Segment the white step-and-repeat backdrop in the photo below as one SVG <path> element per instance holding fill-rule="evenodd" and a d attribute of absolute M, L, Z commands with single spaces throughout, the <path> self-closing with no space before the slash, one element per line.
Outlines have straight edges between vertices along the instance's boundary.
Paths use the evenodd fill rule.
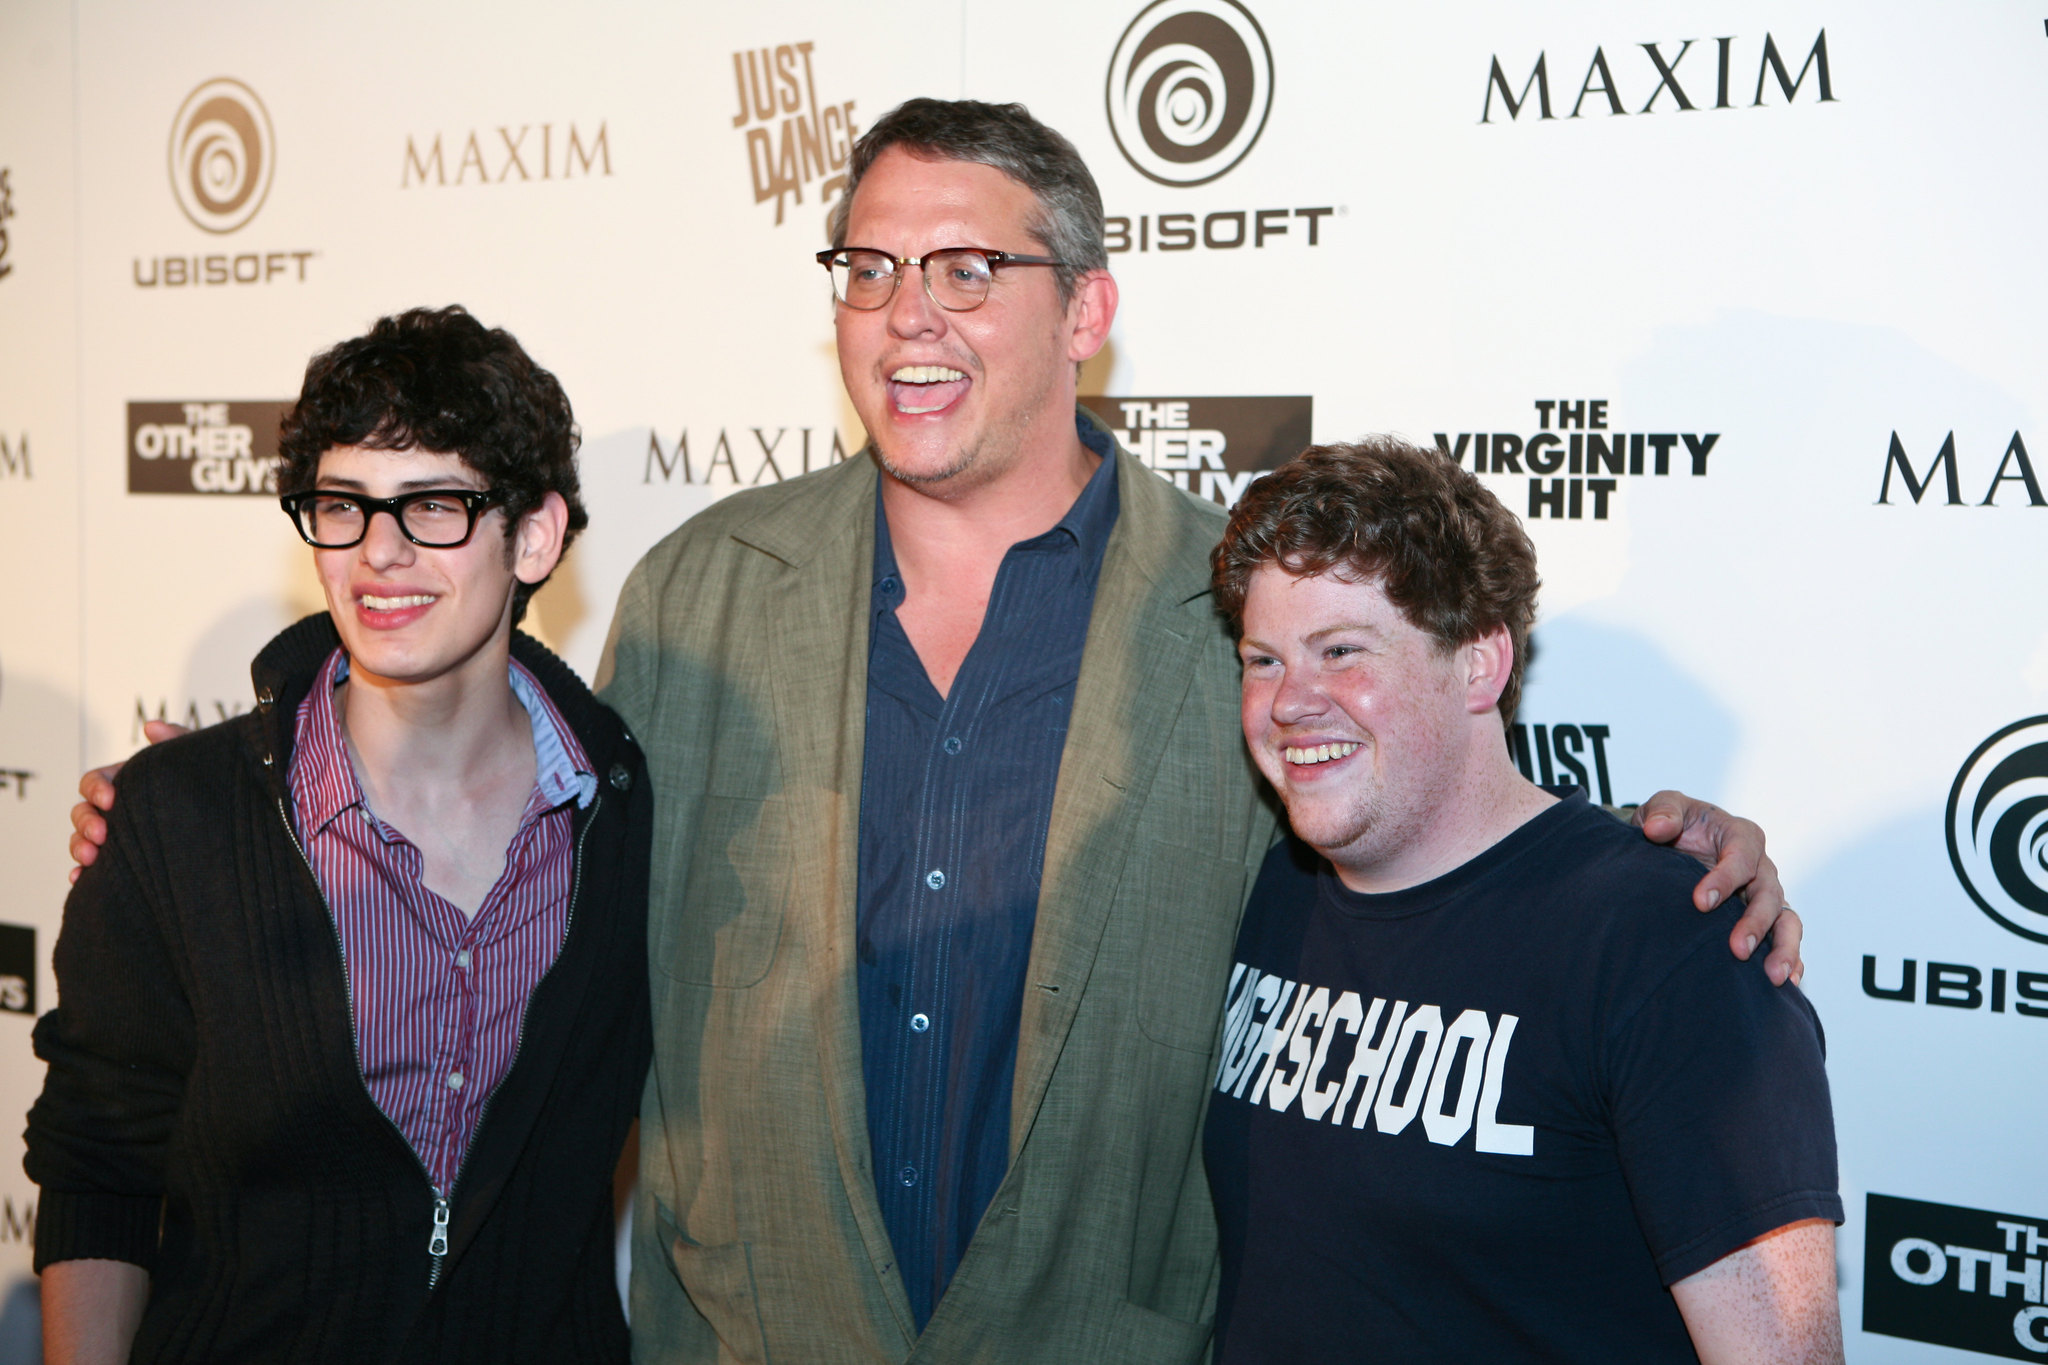
<path fill-rule="evenodd" d="M 1804 0 L 1429 6 L 1289 0 L 959 0 L 938 4 L 161 4 L 13 0 L 0 11 L 0 937 L 0 1111 L 20 1115 L 40 1084 L 28 1029 L 50 1003 L 74 775 L 135 748 L 145 717 L 211 723 L 249 706 L 248 659 L 270 634 L 319 602 L 305 552 L 269 495 L 276 419 L 311 353 L 402 307 L 458 301 L 515 333 L 564 380 L 581 418 L 592 530 L 536 606 L 538 630 L 588 673 L 627 567 L 657 536 L 731 490 L 796 476 L 856 450 L 862 436 L 837 386 L 827 282 L 813 261 L 854 134 L 912 94 L 1020 100 L 1079 144 L 1102 184 L 1124 313 L 1084 389 L 1162 476 L 1222 502 L 1301 443 L 1388 429 L 1443 446 L 1529 519 L 1546 577 L 1538 656 L 1515 742 L 1528 771 L 1622 801 L 1674 784 L 1760 819 L 1809 926 L 1807 986 L 1826 1022 L 1849 1219 L 1840 1246 L 1853 1359 L 2048 1358 L 2048 1170 L 2041 1157 L 2048 1091 L 2048 426 L 2043 419 L 2048 34 L 2041 11 L 2013 4 L 1824 6 Z M 27 1263 L 37 1197 L 0 1142 L 0 1353 L 33 1333 Z"/>

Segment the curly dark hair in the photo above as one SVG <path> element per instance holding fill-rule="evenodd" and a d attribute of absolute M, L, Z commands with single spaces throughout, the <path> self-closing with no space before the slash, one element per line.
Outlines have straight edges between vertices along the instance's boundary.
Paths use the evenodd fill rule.
<path fill-rule="evenodd" d="M 1270 563 L 1301 577 L 1337 570 L 1348 579 L 1376 578 L 1391 602 L 1446 653 L 1505 625 L 1512 641 L 1514 661 L 1497 705 L 1504 725 L 1512 722 L 1519 700 L 1538 588 L 1535 550 L 1519 521 L 1474 475 L 1440 454 L 1388 436 L 1371 436 L 1351 444 L 1316 446 L 1252 483 L 1233 511 L 1223 538 L 1212 554 L 1212 596 L 1236 635 L 1242 636 L 1245 597 L 1252 573 Z"/>
<path fill-rule="evenodd" d="M 486 327 L 458 304 L 440 309 L 419 308 L 379 319 L 367 334 L 340 343 L 310 360 L 298 400 L 281 422 L 278 489 L 285 494 L 313 488 L 321 455 L 337 446 L 456 454 L 505 496 L 503 512 L 508 528 L 539 506 L 548 492 L 560 493 L 569 508 L 564 551 L 589 521 L 580 498 L 576 456 L 581 439 L 568 398 L 554 375 L 537 365 L 508 331 Z M 540 583 L 515 585 L 512 620 L 517 623 Z"/>
<path fill-rule="evenodd" d="M 1108 269 L 1100 191 L 1079 152 L 1068 139 L 1033 116 L 1024 105 L 919 97 L 896 106 L 863 133 L 854 146 L 844 191 L 828 216 L 832 246 L 845 247 L 850 206 L 863 176 L 883 152 L 898 145 L 924 158 L 978 163 L 1005 173 L 1032 192 L 1039 208 L 1026 230 L 1062 263 L 1054 272 L 1062 305 L 1070 302 L 1084 273 Z"/>

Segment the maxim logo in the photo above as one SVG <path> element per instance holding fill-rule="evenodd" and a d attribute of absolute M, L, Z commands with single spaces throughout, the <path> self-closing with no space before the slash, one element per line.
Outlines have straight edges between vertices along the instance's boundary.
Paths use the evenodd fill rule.
<path fill-rule="evenodd" d="M 2036 1360 L 2048 1354 L 2048 1306 L 2044 1306 L 2043 1264 L 2048 1257 L 2048 1218 L 1988 1211 L 1870 1193 L 1866 1203 L 1863 1331 L 2011 1359 Z"/>
<path fill-rule="evenodd" d="M 1436 446 L 1453 463 L 1469 462 L 1479 474 L 1519 474 L 1529 473 L 1526 518 L 1608 520 L 1611 501 L 1625 477 L 1668 476 L 1675 466 L 1698 478 L 1708 474 L 1708 460 L 1720 437 L 1718 433 L 1627 433 L 1609 431 L 1609 399 L 1535 400 L 1540 430 L 1526 437 L 1516 433 L 1435 433 Z"/>
<path fill-rule="evenodd" d="M 1235 0 L 1156 0 L 1139 13 L 1122 35 L 1110 59 L 1106 93 L 1109 126 L 1119 148 L 1133 167 L 1157 184 L 1186 187 L 1208 183 L 1227 173 L 1247 155 L 1262 133 L 1271 109 L 1275 76 L 1270 48 L 1256 18 Z"/>
<path fill-rule="evenodd" d="M 680 430 L 672 447 L 665 448 L 658 430 L 650 429 L 642 485 L 653 483 L 735 487 L 774 483 L 846 460 L 848 449 L 836 427 L 817 432 L 812 428 L 744 428 L 737 450 L 726 428 L 720 427 L 708 445 L 701 436 L 693 458 L 689 428 Z"/>
<path fill-rule="evenodd" d="M 127 406 L 128 444 L 128 491 L 132 494 L 222 494 L 275 495 L 279 421 L 290 404 L 282 401 L 236 401 L 130 402 Z"/>
<path fill-rule="evenodd" d="M 10 244 L 6 223 L 15 216 L 10 179 L 11 168 L 0 167 L 0 279 L 8 276 L 14 268 L 8 258 Z"/>
<path fill-rule="evenodd" d="M 29 480 L 33 478 L 28 435 L 25 431 L 12 441 L 4 434 L 0 432 L 0 480 L 11 479 Z"/>
<path fill-rule="evenodd" d="M 788 200 L 802 204 L 804 187 L 819 182 L 818 201 L 822 208 L 844 192 L 852 145 L 859 131 L 853 121 L 854 100 L 820 105 L 812 62 L 814 43 L 808 41 L 747 50 L 731 54 L 738 105 L 730 126 L 746 129 L 745 140 L 755 203 L 775 202 L 775 225 L 783 224 Z"/>
<path fill-rule="evenodd" d="M 607 124 L 600 120 L 593 134 L 572 123 L 507 124 L 446 137 L 436 132 L 426 144 L 407 134 L 400 188 L 503 184 L 509 180 L 524 182 L 612 176 Z"/>
<path fill-rule="evenodd" d="M 1258 474 L 1270 470 L 1301 452 L 1311 441 L 1312 398 L 1306 395 L 1270 397 L 1158 397 L 1082 396 L 1079 401 L 1111 429 L 1119 443 L 1167 481 L 1206 500 L 1232 506 Z"/>
<path fill-rule="evenodd" d="M 1953 784 L 1947 808 L 1946 829 L 1952 865 L 1966 892 L 1987 915 L 2014 934 L 2048 944 L 2048 716 L 2037 716 L 2005 727 L 1983 742 L 1964 764 Z"/>
<path fill-rule="evenodd" d="M 1737 37 L 1679 40 L 1676 44 L 1647 42 L 1634 44 L 1611 66 L 1603 47 L 1596 46 L 1568 118 L 1578 119 L 1592 96 L 1596 113 L 1603 103 L 1609 116 L 1654 113 L 1668 92 L 1663 108 L 1675 112 L 1696 111 L 1707 106 L 1706 83 L 1712 82 L 1712 109 L 1734 108 L 1733 97 L 1745 89 L 1731 84 L 1738 69 Z M 1794 76 L 1772 34 L 1764 34 L 1749 108 L 1765 105 L 1767 81 L 1773 81 L 1789 106 L 1812 73 L 1818 102 L 1834 102 L 1824 28 L 1819 32 Z M 1517 120 L 1534 93 L 1535 121 L 1554 119 L 1546 51 L 1541 51 L 1517 95 L 1497 55 L 1493 55 L 1487 81 L 1481 123 L 1491 123 L 1497 93 L 1509 120 Z M 1682 78 L 1694 83 L 1690 91 L 1681 80 L 1680 69 L 1696 45 L 1715 54 L 1710 60 L 1695 59 Z M 1631 92 L 1626 98 L 1613 66 L 1621 66 Z M 1634 98 L 1647 87 L 1649 94 L 1640 108 L 1631 108 Z"/>
<path fill-rule="evenodd" d="M 1896 430 L 1891 435 L 1877 504 L 1891 505 L 1894 472 L 1898 473 L 1903 492 L 1917 505 L 1941 475 L 1945 505 L 1963 505 L 1953 430 L 1948 434 L 1935 454 L 1930 458 L 1924 473 L 1918 475 Z M 1978 506 L 1994 506 L 2004 483 L 2012 482 L 2025 492 L 2028 506 L 2048 506 L 2019 431 L 2014 433 Z"/>
<path fill-rule="evenodd" d="M 267 110 L 254 92 L 240 81 L 224 77 L 208 81 L 190 92 L 174 119 L 169 148 L 171 184 L 179 207 L 196 227 L 213 234 L 231 233 L 246 224 L 260 209 L 270 188 L 275 164 L 275 140 Z"/>

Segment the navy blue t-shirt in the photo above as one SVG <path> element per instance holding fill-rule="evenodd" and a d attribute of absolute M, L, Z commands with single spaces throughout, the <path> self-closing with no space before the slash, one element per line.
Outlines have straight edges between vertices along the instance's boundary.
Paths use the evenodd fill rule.
<path fill-rule="evenodd" d="M 1246 911 L 1227 997 L 1224 1048 L 1204 1141 L 1223 1245 L 1216 1358 L 1220 1365 L 1310 1361 L 1695 1361 L 1669 1286 L 1771 1230 L 1802 1219 L 1842 1220 L 1820 1024 L 1802 992 L 1768 983 L 1761 950 L 1743 964 L 1726 949 L 1738 906 L 1700 915 L 1690 903 L 1698 865 L 1646 840 L 1574 794 L 1445 877 L 1392 894 L 1350 893 L 1315 853 L 1289 839 L 1270 853 Z"/>

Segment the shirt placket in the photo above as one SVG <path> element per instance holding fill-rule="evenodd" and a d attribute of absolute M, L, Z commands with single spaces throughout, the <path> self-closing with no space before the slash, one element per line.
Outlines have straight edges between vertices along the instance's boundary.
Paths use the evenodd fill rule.
<path fill-rule="evenodd" d="M 920 804 L 919 845 L 913 915 L 915 942 L 912 979 L 905 998 L 904 1047 L 912 1053 L 911 1073 L 919 1078 L 913 1140 L 917 1161 L 897 1173 L 904 1186 L 924 1185 L 917 1200 L 921 1222 L 930 1223 L 935 1193 L 926 1176 L 935 1168 L 943 1140 L 947 1092 L 945 1060 L 950 1054 L 949 1039 L 955 1022 L 948 995 L 950 954 L 960 912 L 960 894 L 964 885 L 957 817 L 960 791 L 969 784 L 972 763 L 960 764 L 963 701 L 973 680 L 963 671 L 943 704 L 927 746 Z"/>
<path fill-rule="evenodd" d="M 462 920 L 447 974 L 451 993 L 452 1045 L 438 1074 L 443 1087 L 437 1180 L 445 1191 L 456 1180 L 473 1128 L 473 1117 L 485 1098 L 479 1075 L 483 1029 L 482 1006 L 485 957 L 502 941 L 501 926 L 512 889 L 524 884 L 538 822 L 544 812 L 537 792 L 508 850 L 504 871 L 474 916 Z"/>
<path fill-rule="evenodd" d="M 921 870 L 917 889 L 915 972 L 906 1000 L 906 1044 L 915 1054 L 913 1073 L 922 1077 L 914 1134 L 922 1164 L 898 1174 L 919 1185 L 919 1222 L 933 1230 L 933 1271 L 944 1257 L 946 1238 L 938 1233 L 937 1212 L 941 1194 L 933 1177 L 957 1154 L 947 1150 L 950 1091 L 948 1061 L 955 1051 L 956 1010 L 952 990 L 952 952 L 958 924 L 970 908 L 959 898 L 985 881 L 964 864 L 973 855 L 962 838 L 963 803 L 974 790 L 986 756 L 977 739 L 988 719 L 988 709 L 1010 681 L 996 674 L 989 652 L 971 653 L 945 699 L 928 744 L 920 809 Z M 1050 589 L 1059 554 L 1054 545 L 1014 546 L 999 566 L 982 630 L 999 639 L 1027 627 L 1028 603 Z"/>
<path fill-rule="evenodd" d="M 436 1068 L 436 1076 L 442 1089 L 440 1110 L 439 1151 L 435 1166 L 436 1184 L 445 1192 L 452 1185 L 465 1145 L 463 1136 L 472 1077 L 475 1073 L 479 1003 L 476 958 L 482 912 L 466 925 L 445 974 L 449 996 L 450 1026 L 442 1032 L 453 1041 Z"/>

